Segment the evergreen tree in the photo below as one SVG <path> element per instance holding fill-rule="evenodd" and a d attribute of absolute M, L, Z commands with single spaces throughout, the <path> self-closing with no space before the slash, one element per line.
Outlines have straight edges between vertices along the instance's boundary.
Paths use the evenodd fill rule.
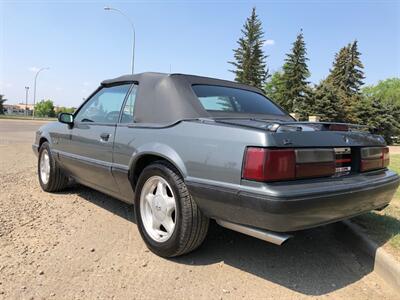
<path fill-rule="evenodd" d="M 347 92 L 348 88 L 347 87 L 347 80 L 349 53 L 349 45 L 346 46 L 342 48 L 341 48 L 337 54 L 335 54 L 335 60 L 334 60 L 332 69 L 330 69 L 330 73 L 327 79 L 334 87 L 344 91 Z"/>
<path fill-rule="evenodd" d="M 272 100 L 283 108 L 287 110 L 288 110 L 284 96 L 284 92 L 285 88 L 283 78 L 283 73 L 282 71 L 278 71 L 272 74 L 272 75 L 266 83 L 264 89 L 266 95 Z"/>
<path fill-rule="evenodd" d="M 354 107 L 354 115 L 357 119 L 357 123 L 361 124 L 366 125 L 371 129 L 373 133 L 379 134 L 383 136 L 388 144 L 392 144 L 392 137 L 400 134 L 400 106 L 393 104 L 389 104 L 385 103 L 380 100 L 367 97 L 360 97 L 359 101 L 358 101 Z"/>
<path fill-rule="evenodd" d="M 342 121 L 353 122 L 357 119 L 354 113 L 358 101 L 360 101 L 360 90 L 363 83 L 364 76 L 363 69 L 363 65 L 360 59 L 361 54 L 358 50 L 358 45 L 357 40 L 340 49 L 341 50 L 335 55 L 335 59 L 333 66 L 327 79 L 336 90 L 337 88 L 340 96 L 340 102 L 343 113 Z"/>
<path fill-rule="evenodd" d="M 349 45 L 349 49 L 348 76 L 348 92 L 352 95 L 360 93 L 361 86 L 364 84 L 363 79 L 365 78 L 363 70 L 364 67 L 360 59 L 361 54 L 358 50 L 358 44 L 356 39 L 352 44 Z"/>
<path fill-rule="evenodd" d="M 264 43 L 262 25 L 256 13 L 256 9 L 254 7 L 251 16 L 246 21 L 242 30 L 243 37 L 239 38 L 238 43 L 239 47 L 233 50 L 234 52 L 234 57 L 235 61 L 229 63 L 235 67 L 235 70 L 229 70 L 235 74 L 235 80 L 238 82 L 251 85 L 259 88 L 263 87 L 264 83 L 268 76 L 268 70 L 266 67 L 266 54 L 265 56 L 262 48 Z"/>
<path fill-rule="evenodd" d="M 284 98 L 286 102 L 285 108 L 291 112 L 299 113 L 302 119 L 306 119 L 310 111 L 311 105 L 310 101 L 313 97 L 310 97 L 310 90 L 307 79 L 310 75 L 307 64 L 306 49 L 302 30 L 298 35 L 295 42 L 293 43 L 293 47 L 291 53 L 287 54 L 283 68 L 283 78 L 285 90 L 284 93 Z"/>
<path fill-rule="evenodd" d="M 332 122 L 337 121 L 341 121 L 342 115 L 340 105 L 340 98 L 337 90 L 328 80 L 324 80 L 316 87 L 314 97 L 315 102 L 313 108 L 313 114 L 320 116 L 321 121 L 328 121 Z"/>

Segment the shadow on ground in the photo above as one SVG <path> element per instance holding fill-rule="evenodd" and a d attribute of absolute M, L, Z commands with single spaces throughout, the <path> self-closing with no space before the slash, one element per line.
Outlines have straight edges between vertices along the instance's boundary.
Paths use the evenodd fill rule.
<path fill-rule="evenodd" d="M 59 194 L 75 194 L 92 203 L 118 216 L 136 224 L 134 209 L 133 205 L 130 205 L 124 202 L 118 200 L 107 195 L 87 187 L 75 184 L 70 184 L 72 185 L 68 187 L 63 191 Z"/>
<path fill-rule="evenodd" d="M 364 215 L 354 218 L 354 221 L 373 237 L 374 240 L 379 246 L 385 243 L 392 238 L 391 242 L 396 249 L 400 248 L 400 223 L 399 219 L 383 213 L 370 212 Z"/>
<path fill-rule="evenodd" d="M 221 263 L 228 265 L 305 295 L 323 295 L 347 286 L 359 280 L 373 271 L 374 260 L 351 248 L 343 240 L 342 235 L 346 234 L 346 229 L 341 223 L 325 226 L 314 229 L 297 232 L 294 237 L 282 246 L 278 246 L 219 227 L 215 222 L 211 222 L 209 232 L 202 246 L 196 251 L 184 256 L 171 259 L 175 263 L 191 265 L 207 265 Z M 101 193 L 82 186 L 78 186 L 68 189 L 65 193 L 76 194 L 90 202 L 118 216 L 136 224 L 133 206 L 124 203 Z"/>

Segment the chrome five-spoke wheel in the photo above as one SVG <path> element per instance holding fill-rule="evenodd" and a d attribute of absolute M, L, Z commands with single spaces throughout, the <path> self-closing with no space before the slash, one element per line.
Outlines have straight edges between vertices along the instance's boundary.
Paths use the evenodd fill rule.
<path fill-rule="evenodd" d="M 174 231 L 176 223 L 176 202 L 174 194 L 171 187 L 165 179 L 159 176 L 152 176 L 145 182 L 140 195 L 140 211 L 143 224 L 148 235 L 157 242 L 165 242 L 171 237 Z"/>
<path fill-rule="evenodd" d="M 54 159 L 48 142 L 43 142 L 39 149 L 38 158 L 38 164 L 37 166 L 39 182 L 43 190 L 47 192 L 56 192 L 61 190 L 67 185 L 68 181 L 68 177 L 64 175 L 64 173 L 58 164 Z"/>
<path fill-rule="evenodd" d="M 136 185 L 135 212 L 137 223 L 140 233 L 149 249 L 158 255 L 165 257 L 172 257 L 181 255 L 194 250 L 200 245 L 206 236 L 209 222 L 208 218 L 202 214 L 189 192 L 181 174 L 171 163 L 161 160 L 152 163 L 145 167 L 141 172 Z"/>
<path fill-rule="evenodd" d="M 43 184 L 47 184 L 49 180 L 50 176 L 50 159 L 48 151 L 46 149 L 41 152 L 40 167 L 40 176 L 43 183 Z"/>

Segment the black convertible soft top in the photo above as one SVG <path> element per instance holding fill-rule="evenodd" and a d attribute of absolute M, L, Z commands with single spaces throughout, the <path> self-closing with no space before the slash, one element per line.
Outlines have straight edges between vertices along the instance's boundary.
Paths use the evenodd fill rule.
<path fill-rule="evenodd" d="M 101 86 L 109 86 L 124 83 L 138 83 L 138 89 L 135 104 L 135 122 L 142 123 L 155 123 L 170 124 L 184 119 L 211 118 L 216 117 L 204 109 L 192 89 L 192 85 L 198 84 L 222 86 L 237 88 L 263 94 L 262 90 L 246 85 L 230 81 L 198 76 L 182 74 L 170 74 L 150 72 L 146 72 L 132 75 L 126 75 L 103 81 Z M 294 120 L 289 116 L 279 116 L 279 120 Z M 238 117 L 237 114 L 224 113 L 224 117 Z M 254 115 L 242 114 L 241 117 L 255 117 Z M 277 116 L 269 116 L 273 118 L 277 118 Z"/>

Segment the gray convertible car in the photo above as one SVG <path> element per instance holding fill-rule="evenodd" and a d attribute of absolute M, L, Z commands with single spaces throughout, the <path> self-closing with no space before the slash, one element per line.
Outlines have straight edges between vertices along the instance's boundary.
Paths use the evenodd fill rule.
<path fill-rule="evenodd" d="M 98 89 L 72 114 L 63 113 L 58 116 L 59 121 L 45 125 L 38 130 L 33 148 L 38 157 L 38 177 L 42 189 L 48 192 L 57 192 L 64 188 L 71 179 L 79 183 L 135 205 L 136 220 L 140 233 L 150 250 L 161 256 L 170 257 L 181 255 L 197 248 L 206 236 L 210 219 L 214 219 L 219 225 L 280 245 L 296 231 L 345 219 L 387 206 L 399 184 L 399 176 L 388 169 L 389 155 L 384 139 L 380 136 L 369 133 L 364 127 L 339 123 L 298 122 L 270 100 L 257 88 L 228 81 L 182 74 L 141 73 L 103 81 Z"/>

